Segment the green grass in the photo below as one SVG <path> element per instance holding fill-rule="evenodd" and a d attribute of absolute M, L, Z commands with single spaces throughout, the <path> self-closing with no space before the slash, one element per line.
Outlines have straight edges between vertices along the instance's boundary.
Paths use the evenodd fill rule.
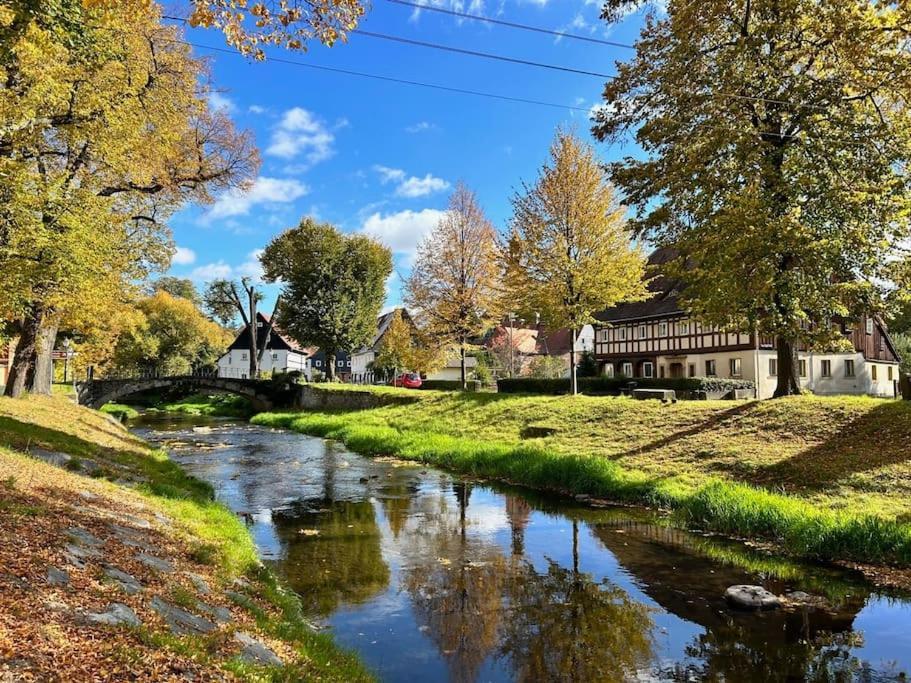
<path fill-rule="evenodd" d="M 135 418 L 139 416 L 139 412 L 134 408 L 128 405 L 113 403 L 108 403 L 101 407 L 100 411 L 106 414 L 108 414 L 123 422 L 129 419 Z"/>
<path fill-rule="evenodd" d="M 260 414 L 253 422 L 339 440 L 367 456 L 390 454 L 463 473 L 563 493 L 580 494 L 672 510 L 677 524 L 768 541 L 793 555 L 815 559 L 889 563 L 911 567 L 911 529 L 907 493 L 911 485 L 911 404 L 859 398 L 826 399 L 809 397 L 762 403 L 694 402 L 671 405 L 611 398 L 533 397 L 436 393 L 408 406 L 390 406 L 357 412 Z M 522 439 L 529 426 L 549 425 L 556 432 L 544 438 Z"/>
<path fill-rule="evenodd" d="M 259 561 L 255 545 L 244 523 L 226 507 L 214 500 L 211 486 L 187 474 L 161 450 L 156 450 L 97 412 L 77 406 L 65 399 L 33 396 L 19 400 L 0 398 L 0 462 L 13 471 L 24 471 L 29 461 L 19 453 L 29 447 L 39 447 L 70 454 L 75 459 L 90 459 L 116 478 L 127 473 L 140 483 L 137 488 L 123 491 L 125 496 L 140 494 L 150 507 L 170 517 L 189 548 L 192 559 L 211 567 L 221 583 L 227 585 L 240 576 L 250 580 L 251 592 L 275 608 L 269 612 L 260 611 L 254 616 L 263 630 L 284 640 L 302 655 L 303 663 L 277 667 L 258 667 L 232 662 L 229 667 L 244 679 L 259 681 L 323 680 L 330 681 L 365 681 L 374 679 L 356 656 L 338 648 L 328 635 L 316 633 L 311 629 L 294 598 Z M 162 647 L 182 647 L 204 659 L 209 648 L 205 643 L 183 638 L 171 642 L 166 636 L 149 634 L 147 638 Z M 0 505 L 0 514 L 41 515 L 41 509 Z M 53 486 L 73 486 L 62 474 Z M 15 486 L 15 480 L 11 478 L 0 482 L 1 486 Z M 50 467 L 38 470 L 47 478 Z"/>
<path fill-rule="evenodd" d="M 156 409 L 168 412 L 174 412 L 192 415 L 212 416 L 249 417 L 253 412 L 250 402 L 244 397 L 228 394 L 195 394 L 173 402 L 164 402 L 155 406 Z"/>

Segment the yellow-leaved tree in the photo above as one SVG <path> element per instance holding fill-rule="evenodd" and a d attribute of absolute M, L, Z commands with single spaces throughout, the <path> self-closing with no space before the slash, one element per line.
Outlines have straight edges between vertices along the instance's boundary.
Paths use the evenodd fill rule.
<path fill-rule="evenodd" d="M 436 343 L 432 336 L 417 327 L 405 310 L 397 309 L 383 337 L 373 366 L 378 369 L 392 370 L 394 378 L 399 370 L 432 373 L 444 365 L 451 348 Z"/>
<path fill-rule="evenodd" d="M 508 241 L 503 250 L 509 300 L 521 310 L 538 314 L 550 329 L 571 329 L 570 370 L 572 394 L 577 393 L 575 345 L 578 332 L 583 326 L 595 322 L 594 313 L 622 302 L 642 299 L 646 295 L 643 253 L 631 245 L 623 210 L 617 203 L 614 191 L 597 160 L 593 149 L 569 131 L 559 128 L 550 150 L 550 160 L 542 167 L 538 180 L 513 198 L 514 211 Z"/>
<path fill-rule="evenodd" d="M 0 161 L 0 271 L 4 276 L 0 295 L 0 319 L 13 321 L 19 340 L 6 389 L 7 395 L 17 396 L 26 390 L 50 393 L 51 356 L 58 328 L 92 316 L 107 316 L 136 296 L 136 283 L 167 264 L 174 249 L 164 220 L 185 201 L 211 201 L 212 192 L 245 185 L 259 163 L 249 135 L 236 132 L 222 111 L 208 110 L 204 63 L 193 58 L 174 27 L 161 26 L 157 5 L 144 0 L 102 3 L 61 0 L 52 4 L 60 11 L 31 12 L 22 1 L 0 11 Z"/>
<path fill-rule="evenodd" d="M 466 387 L 466 349 L 471 338 L 482 333 L 499 318 L 501 311 L 501 274 L 496 231 L 481 209 L 473 192 L 460 182 L 450 199 L 448 210 L 431 233 L 419 244 L 413 269 L 405 284 L 405 301 L 425 324 L 426 331 L 446 344 L 458 346 L 461 362 L 461 384 Z"/>

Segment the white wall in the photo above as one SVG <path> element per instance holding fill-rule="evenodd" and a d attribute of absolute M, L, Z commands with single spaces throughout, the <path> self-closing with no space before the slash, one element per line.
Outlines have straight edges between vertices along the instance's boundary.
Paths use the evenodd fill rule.
<path fill-rule="evenodd" d="M 307 356 L 298 352 L 283 350 L 271 351 L 267 350 L 263 356 L 260 368 L 261 373 L 300 371 L 307 372 Z M 249 376 L 249 350 L 230 350 L 218 360 L 218 377 L 245 378 Z"/>
<path fill-rule="evenodd" d="M 354 379 L 359 381 L 361 376 L 369 372 L 369 364 L 374 361 L 376 355 L 374 351 L 370 350 L 368 351 L 358 352 L 351 355 L 351 372 Z"/>
<path fill-rule="evenodd" d="M 428 373 L 426 379 L 431 380 L 458 381 L 461 379 L 461 363 L 460 358 L 456 357 L 449 360 L 443 368 L 433 373 Z M 466 371 L 469 379 L 471 379 L 473 370 L 477 364 L 477 359 L 472 356 L 466 356 Z"/>

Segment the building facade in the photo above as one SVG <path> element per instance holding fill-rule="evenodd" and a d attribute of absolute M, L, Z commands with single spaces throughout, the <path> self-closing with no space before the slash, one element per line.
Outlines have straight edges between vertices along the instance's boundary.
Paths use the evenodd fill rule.
<path fill-rule="evenodd" d="M 257 349 L 261 349 L 268 335 L 268 342 L 260 364 L 261 374 L 283 373 L 295 371 L 302 372 L 309 377 L 309 350 L 302 348 L 275 326 L 269 331 L 269 316 L 259 313 L 256 320 L 257 334 Z M 251 348 L 249 328 L 245 327 L 223 355 L 218 360 L 218 377 L 245 379 L 249 377 Z"/>
<path fill-rule="evenodd" d="M 654 296 L 643 302 L 620 305 L 596 315 L 600 322 L 595 331 L 595 354 L 603 375 L 638 378 L 718 377 L 753 380 L 758 399 L 773 396 L 778 380 L 777 354 L 774 339 L 743 332 L 731 332 L 703 324 L 683 311 L 678 299 L 679 287 L 667 278 L 658 277 L 649 284 Z M 864 316 L 859 321 L 841 321 L 838 330 L 854 350 L 825 353 L 801 350 L 798 357 L 800 382 L 803 388 L 818 394 L 862 394 L 885 397 L 896 396 L 899 377 L 899 357 L 881 320 L 872 316 Z M 658 251 L 649 259 L 653 265 L 660 265 L 663 256 Z"/>

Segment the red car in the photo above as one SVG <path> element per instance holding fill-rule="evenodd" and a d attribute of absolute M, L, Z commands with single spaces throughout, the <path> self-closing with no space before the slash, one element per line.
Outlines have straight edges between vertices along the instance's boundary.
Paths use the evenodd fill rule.
<path fill-rule="evenodd" d="M 392 382 L 393 386 L 413 389 L 417 389 L 421 387 L 422 383 L 421 376 L 417 373 L 403 373 L 395 378 Z"/>

